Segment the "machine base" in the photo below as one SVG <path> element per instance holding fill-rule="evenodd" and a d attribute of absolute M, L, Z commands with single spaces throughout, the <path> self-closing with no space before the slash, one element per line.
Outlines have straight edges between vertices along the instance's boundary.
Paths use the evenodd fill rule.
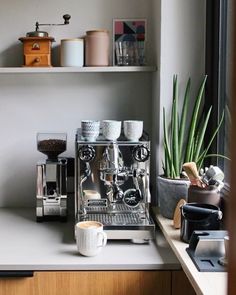
<path fill-rule="evenodd" d="M 53 221 L 67 222 L 67 216 L 36 216 L 36 221 L 38 222 Z"/>

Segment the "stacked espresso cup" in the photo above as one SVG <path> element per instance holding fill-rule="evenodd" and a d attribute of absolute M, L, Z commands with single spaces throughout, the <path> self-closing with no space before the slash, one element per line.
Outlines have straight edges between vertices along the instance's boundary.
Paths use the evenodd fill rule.
<path fill-rule="evenodd" d="M 121 133 L 122 125 L 122 121 L 114 120 L 104 120 L 100 122 L 101 121 L 91 120 L 82 120 L 81 123 L 81 132 L 82 138 L 86 141 L 96 141 L 100 133 L 100 126 L 101 128 L 102 134 L 103 136 L 106 140 L 115 141 L 120 137 Z M 123 122 L 124 134 L 127 140 L 130 141 L 138 141 L 142 135 L 143 133 L 143 121 L 137 120 L 125 120 Z"/>

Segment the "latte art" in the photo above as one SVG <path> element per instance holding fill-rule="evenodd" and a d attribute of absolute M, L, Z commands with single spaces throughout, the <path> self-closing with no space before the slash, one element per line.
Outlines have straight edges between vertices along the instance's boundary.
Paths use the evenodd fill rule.
<path fill-rule="evenodd" d="M 101 223 L 94 221 L 83 221 L 85 222 L 80 222 L 78 226 L 79 228 L 86 229 L 94 229 L 98 228 L 102 226 Z"/>

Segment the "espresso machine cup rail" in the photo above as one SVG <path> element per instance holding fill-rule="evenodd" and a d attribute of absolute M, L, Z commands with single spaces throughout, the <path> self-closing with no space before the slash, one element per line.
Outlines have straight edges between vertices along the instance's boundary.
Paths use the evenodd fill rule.
<path fill-rule="evenodd" d="M 149 213 L 150 199 L 149 183 L 150 171 L 150 159 L 149 155 L 150 145 L 150 141 L 144 135 L 139 142 L 131 142 L 122 138 L 115 142 L 104 140 L 101 135 L 96 141 L 91 142 L 83 140 L 80 135 L 80 130 L 76 133 L 75 148 L 75 217 L 76 221 L 93 220 L 103 223 L 104 227 L 109 239 L 149 240 L 154 238 L 155 226 L 152 218 Z M 87 199 L 83 193 L 87 190 L 95 190 L 100 196 L 100 198 L 94 199 Z"/>

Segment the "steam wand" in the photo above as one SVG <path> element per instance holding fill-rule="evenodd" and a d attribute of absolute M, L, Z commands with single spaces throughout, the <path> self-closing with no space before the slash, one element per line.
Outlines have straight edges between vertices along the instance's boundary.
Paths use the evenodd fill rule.
<path fill-rule="evenodd" d="M 81 192 L 80 190 L 81 197 L 83 194 L 82 187 L 82 183 L 86 181 L 88 177 L 92 174 L 92 178 L 93 176 L 93 174 L 91 172 L 91 168 L 89 162 L 85 162 L 85 166 L 84 173 L 82 176 L 81 174 L 80 183 Z M 82 204 L 81 202 L 80 207 L 81 214 L 85 216 L 87 213 L 85 208 L 86 207 L 82 205 Z"/>

